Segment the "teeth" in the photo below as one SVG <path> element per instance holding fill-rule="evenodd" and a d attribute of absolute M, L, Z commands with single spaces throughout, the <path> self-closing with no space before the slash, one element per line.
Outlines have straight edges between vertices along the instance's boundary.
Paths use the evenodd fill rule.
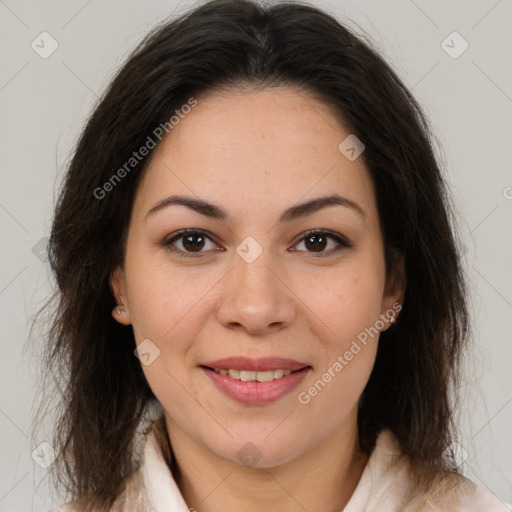
<path fill-rule="evenodd" d="M 259 372 L 253 371 L 241 371 L 239 373 L 240 377 L 240 381 L 241 380 L 245 382 L 258 380 L 256 378 Z"/>
<path fill-rule="evenodd" d="M 240 374 L 239 370 L 237 370 L 230 369 L 229 368 L 228 373 L 231 378 L 237 379 L 240 379 Z"/>
<path fill-rule="evenodd" d="M 274 379 L 274 371 L 270 370 L 271 371 L 264 371 L 256 372 L 256 380 L 259 382 L 266 382 L 270 381 Z"/>
<path fill-rule="evenodd" d="M 284 370 L 280 369 L 265 371 L 249 371 L 233 369 L 214 369 L 215 372 L 224 375 L 228 375 L 232 378 L 246 382 L 255 381 L 262 382 L 266 382 L 286 376 L 291 374 L 293 372 L 290 370 Z"/>

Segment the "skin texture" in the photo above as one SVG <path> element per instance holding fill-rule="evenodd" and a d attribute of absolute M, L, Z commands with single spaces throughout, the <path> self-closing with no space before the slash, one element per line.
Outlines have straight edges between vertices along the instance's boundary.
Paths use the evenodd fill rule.
<path fill-rule="evenodd" d="M 359 450 L 357 432 L 357 404 L 374 364 L 378 340 L 377 335 L 305 406 L 296 397 L 315 383 L 348 349 L 360 333 L 372 325 L 402 297 L 403 289 L 386 285 L 383 239 L 372 180 L 361 157 L 349 162 L 337 147 L 349 135 L 326 106 L 303 91 L 288 86 L 276 88 L 214 91 L 198 98 L 198 105 L 176 125 L 154 154 L 136 194 L 129 226 L 123 265 L 112 274 L 111 285 L 115 297 L 125 310 L 116 320 L 133 328 L 137 344 L 148 338 L 162 351 L 152 364 L 142 367 L 149 384 L 164 408 L 170 438 L 179 468 L 178 484 L 188 505 L 202 512 L 227 510 L 338 511 L 344 507 L 356 487 L 367 459 Z M 238 403 L 218 391 L 199 365 L 209 360 L 238 355 L 250 357 L 281 356 L 304 362 L 313 368 L 298 388 L 276 401 L 258 407 Z M 303 218 L 283 223 L 277 222 L 282 212 L 293 205 L 335 193 L 358 203 L 365 215 L 345 206 L 329 206 Z M 175 194 L 203 199 L 228 211 L 229 220 L 213 220 L 178 204 L 144 217 L 159 200 Z M 163 244 L 177 231 L 191 227 L 211 234 L 191 256 L 180 257 Z M 307 229 L 329 230 L 347 239 L 351 246 L 346 248 L 331 238 L 318 250 L 304 238 Z M 249 264 L 235 250 L 248 235 L 256 240 L 264 252 Z M 253 467 L 244 466 L 236 453 L 250 441 L 256 446 L 261 457 Z M 192 250 L 182 237 L 172 244 L 178 250 Z"/>

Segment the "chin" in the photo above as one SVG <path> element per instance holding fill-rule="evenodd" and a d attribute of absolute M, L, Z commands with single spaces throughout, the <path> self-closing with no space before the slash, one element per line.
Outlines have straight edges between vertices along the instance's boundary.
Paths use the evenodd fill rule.
<path fill-rule="evenodd" d="M 213 451 L 225 459 L 234 464 L 246 466 L 250 468 L 272 468 L 292 461 L 304 451 L 304 444 L 302 439 L 293 440 L 290 436 L 281 435 L 271 439 L 275 432 L 268 438 L 267 434 L 261 435 L 253 435 L 247 434 L 243 436 L 235 436 L 226 441 L 226 446 L 220 447 L 217 443 Z"/>

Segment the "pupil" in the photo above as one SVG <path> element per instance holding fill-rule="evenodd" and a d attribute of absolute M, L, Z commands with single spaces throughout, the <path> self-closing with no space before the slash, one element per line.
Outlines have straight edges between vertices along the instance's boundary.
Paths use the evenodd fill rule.
<path fill-rule="evenodd" d="M 183 244 L 186 249 L 189 250 L 193 251 L 195 249 L 200 249 L 203 247 L 204 243 L 204 237 L 201 235 L 189 235 L 184 238 Z M 200 241 L 196 243 L 195 243 L 191 241 L 195 239 L 201 240 Z"/>
<path fill-rule="evenodd" d="M 323 235 L 314 234 L 306 238 L 306 244 L 311 243 L 313 248 L 314 253 L 315 252 L 321 252 L 324 248 L 325 250 L 326 237 L 322 236 Z M 323 241 L 315 243 L 311 241 L 315 239 L 320 239 Z"/>

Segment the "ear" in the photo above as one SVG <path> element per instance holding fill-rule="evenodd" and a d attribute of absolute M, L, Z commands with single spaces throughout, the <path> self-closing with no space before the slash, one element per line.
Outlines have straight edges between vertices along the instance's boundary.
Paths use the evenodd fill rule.
<path fill-rule="evenodd" d="M 395 253 L 389 274 L 386 280 L 382 304 L 381 318 L 385 323 L 384 331 L 391 327 L 396 320 L 402 307 L 404 299 L 406 286 L 406 277 L 404 257 Z"/>
<path fill-rule="evenodd" d="M 126 292 L 126 284 L 124 276 L 124 270 L 120 267 L 118 267 L 111 272 L 109 281 L 109 285 L 116 302 L 116 306 L 111 313 L 115 320 L 124 325 L 130 325 L 131 323 L 129 307 Z"/>

